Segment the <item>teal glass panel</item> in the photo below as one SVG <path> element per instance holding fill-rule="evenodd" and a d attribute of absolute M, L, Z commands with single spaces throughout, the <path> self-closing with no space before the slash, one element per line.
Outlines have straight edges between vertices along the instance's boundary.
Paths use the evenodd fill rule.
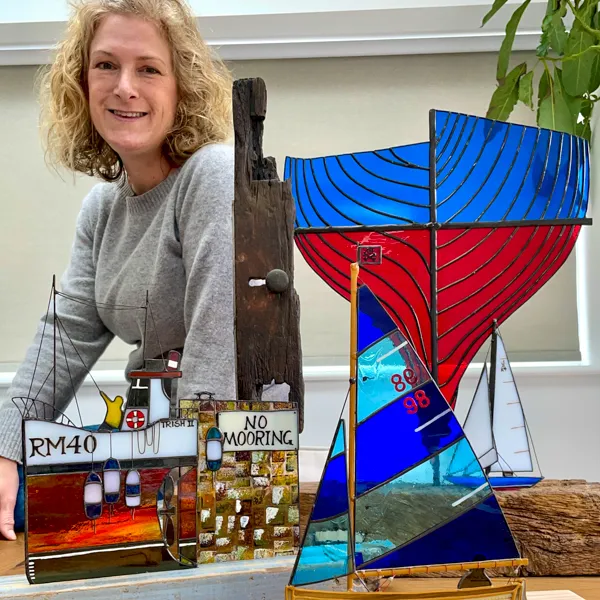
<path fill-rule="evenodd" d="M 338 426 L 337 434 L 336 435 L 333 446 L 330 458 L 331 459 L 344 452 L 345 450 L 345 435 L 343 426 Z"/>
<path fill-rule="evenodd" d="M 298 586 L 311 584 L 347 575 L 352 571 L 352 566 L 349 551 L 349 518 L 347 514 L 329 520 L 310 524 L 307 530 L 303 546 L 300 551 L 292 579 L 291 585 Z"/>
<path fill-rule="evenodd" d="M 401 336 L 393 333 L 369 347 L 358 356 L 357 377 L 357 403 L 358 423 L 362 422 L 372 414 L 430 379 L 430 375 L 410 344 Z"/>
<path fill-rule="evenodd" d="M 466 438 L 462 439 L 400 476 L 371 490 L 357 499 L 356 506 L 356 566 L 375 559 L 420 537 L 429 534 L 438 527 L 454 519 L 492 493 L 487 481 L 476 487 L 464 483 L 458 484 L 452 481 L 452 475 L 458 471 L 462 476 L 483 477 L 483 472 Z M 463 533 L 468 536 L 469 531 Z"/>

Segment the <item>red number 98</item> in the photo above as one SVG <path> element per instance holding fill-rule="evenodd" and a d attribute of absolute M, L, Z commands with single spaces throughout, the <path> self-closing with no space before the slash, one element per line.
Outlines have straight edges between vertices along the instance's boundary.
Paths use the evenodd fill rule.
<path fill-rule="evenodd" d="M 419 406 L 415 400 L 412 396 L 408 396 L 404 398 L 403 402 L 404 406 L 407 410 L 408 415 L 409 414 L 416 414 L 418 410 Z"/>

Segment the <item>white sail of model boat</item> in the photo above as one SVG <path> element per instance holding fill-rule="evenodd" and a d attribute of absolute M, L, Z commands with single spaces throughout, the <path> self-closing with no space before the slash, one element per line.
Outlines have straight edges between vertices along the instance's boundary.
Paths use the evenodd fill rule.
<path fill-rule="evenodd" d="M 533 474 L 540 471 L 532 455 L 532 447 L 524 412 L 504 343 L 495 323 L 492 336 L 489 378 L 487 363 L 485 363 L 468 413 L 463 428 L 476 454 L 481 465 L 488 473 L 503 473 L 498 477 L 489 478 L 494 488 L 530 487 L 541 480 L 541 476 L 517 477 L 515 473 Z"/>

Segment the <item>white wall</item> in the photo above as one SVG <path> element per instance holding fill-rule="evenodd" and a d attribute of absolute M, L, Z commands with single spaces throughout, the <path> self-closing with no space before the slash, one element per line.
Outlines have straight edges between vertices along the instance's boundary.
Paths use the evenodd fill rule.
<path fill-rule="evenodd" d="M 543 473 L 550 478 L 582 478 L 600 482 L 600 440 L 597 430 L 600 419 L 600 316 L 594 310 L 600 303 L 600 275 L 596 266 L 600 255 L 600 224 L 587 229 L 578 248 L 578 278 L 580 322 L 580 337 L 585 359 L 579 366 L 516 366 L 515 373 Z M 345 368 L 335 369 L 323 364 L 323 368 L 306 368 L 306 428 L 301 437 L 301 476 L 304 481 L 318 479 L 320 466 L 330 442 L 336 420 L 347 391 L 347 372 Z M 11 222 L 4 218 L 2 227 L 21 228 L 14 250 L 7 247 L 4 252 L 20 251 L 32 252 L 32 244 L 42 243 L 46 231 L 30 231 L 22 219 Z M 88 381 L 79 394 L 87 424 L 100 421 L 103 416 L 103 403 L 95 394 L 95 387 Z M 124 383 L 120 371 L 95 373 L 96 379 L 110 396 L 124 392 Z M 477 371 L 468 371 L 463 382 L 457 411 L 460 417 L 475 387 Z M 36 171 L 22 173 L 23 185 L 32 184 L 40 175 L 43 166 L 36 156 Z M 15 189 L 11 194 L 2 196 L 2 208 L 12 210 L 11 203 L 17 202 L 19 190 Z M 3 104 L 0 96 L 0 111 L 17 111 L 19 99 L 13 99 L 11 105 Z M 10 381 L 10 375 L 0 375 L 0 396 Z M 28 131 L 29 121 L 23 121 L 23 126 L 33 145 L 35 125 Z M 592 176 L 599 171 L 600 161 L 596 152 L 593 156 Z M 592 177 L 594 199 L 600 191 L 600 178 Z M 12 289 L 23 280 L 13 282 L 3 281 L 2 290 Z M 57 217 L 54 204 L 47 207 L 49 220 Z M 76 421 L 76 409 L 73 403 L 69 410 L 70 417 Z M 44 260 L 44 254 L 39 252 L 31 260 Z M 24 262 L 23 274 L 28 275 L 29 270 Z M 77 202 L 76 190 L 70 201 Z M 30 158 L 28 151 L 22 151 L 23 156 Z M 74 214 L 71 204 L 68 219 Z"/>

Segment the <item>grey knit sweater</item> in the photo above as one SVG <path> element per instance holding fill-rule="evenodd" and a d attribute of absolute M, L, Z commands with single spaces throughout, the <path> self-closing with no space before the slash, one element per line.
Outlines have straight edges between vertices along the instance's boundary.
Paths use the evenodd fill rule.
<path fill-rule="evenodd" d="M 234 335 L 233 216 L 234 155 L 232 147 L 222 144 L 211 144 L 200 149 L 183 165 L 150 191 L 136 197 L 127 183 L 102 183 L 95 186 L 84 200 L 77 222 L 70 263 L 57 288 L 66 295 L 86 299 L 83 303 L 58 295 L 56 305 L 57 321 L 64 326 L 87 368 L 91 369 L 115 336 L 134 346 L 125 371 L 142 367 L 144 320 L 145 311 L 127 308 L 144 306 L 148 289 L 151 311 L 148 317 L 145 357 L 155 357 L 170 349 L 183 348 L 181 368 L 183 375 L 177 386 L 177 398 L 193 398 L 196 391 L 212 391 L 217 398 L 236 399 L 236 377 Z M 32 387 L 31 383 L 45 319 L 45 313 L 38 326 L 35 337 L 0 409 L 0 455 L 18 461 L 22 459 L 21 416 L 10 399 L 14 397 L 35 396 L 53 366 L 52 315 L 51 309 Z M 69 368 L 62 359 L 57 361 L 55 407 L 64 411 L 88 372 L 63 333 Z M 37 399 L 53 404 L 53 378 L 51 374 Z M 60 338 L 57 347 L 62 352 Z"/>

